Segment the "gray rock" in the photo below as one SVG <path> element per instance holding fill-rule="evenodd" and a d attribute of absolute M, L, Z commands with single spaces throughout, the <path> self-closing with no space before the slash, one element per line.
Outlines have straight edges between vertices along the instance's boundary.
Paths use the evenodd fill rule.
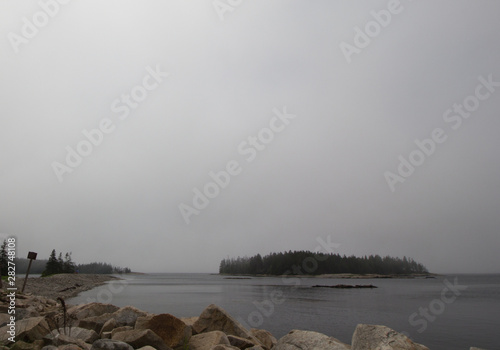
<path fill-rule="evenodd" d="M 350 345 L 343 343 L 337 339 L 317 332 L 297 330 L 293 330 L 279 340 L 273 350 L 295 350 L 298 348 L 304 350 L 322 349 L 325 350 L 347 350 L 351 349 Z"/>
<path fill-rule="evenodd" d="M 352 338 L 352 350 L 371 350 L 377 348 L 388 350 L 429 350 L 426 346 L 415 343 L 406 336 L 391 329 L 385 326 L 361 324 L 358 324 Z"/>
<path fill-rule="evenodd" d="M 123 327 L 118 327 L 112 330 L 111 333 L 111 339 L 117 333 L 127 331 L 135 329 L 134 328 L 130 326 L 121 326 Z"/>
<path fill-rule="evenodd" d="M 55 330 L 51 332 L 52 336 L 56 337 L 61 335 L 65 335 L 72 338 L 82 340 L 83 342 L 92 344 L 95 340 L 99 339 L 99 336 L 95 331 L 77 327 L 66 328 L 66 332 L 61 328 L 57 330 Z"/>
<path fill-rule="evenodd" d="M 231 345 L 224 345 L 221 344 L 213 346 L 210 350 L 239 350 L 239 348 Z"/>
<path fill-rule="evenodd" d="M 116 312 L 119 308 L 119 307 L 109 304 L 98 303 L 94 302 L 94 303 L 79 305 L 72 307 L 68 310 L 68 314 L 74 317 L 79 320 L 91 317 L 100 316 L 104 314 Z"/>
<path fill-rule="evenodd" d="M 231 345 L 241 350 L 243 350 L 254 346 L 257 344 L 252 343 L 250 340 L 243 338 L 231 335 L 228 335 L 227 337 Z"/>
<path fill-rule="evenodd" d="M 164 342 L 159 336 L 149 329 L 143 330 L 131 330 L 117 333 L 112 335 L 112 339 L 122 341 L 130 345 L 136 349 L 142 347 L 147 346 L 151 346 L 158 350 L 172 350 Z"/>
<path fill-rule="evenodd" d="M 112 318 L 116 320 L 118 326 L 134 326 L 138 317 L 146 316 L 147 313 L 134 307 L 130 306 L 125 306 L 116 311 L 112 314 Z"/>
<path fill-rule="evenodd" d="M 268 350 L 272 349 L 277 343 L 277 340 L 269 331 L 261 329 L 256 329 L 252 328 L 250 331 L 253 336 L 258 339 L 264 348 Z"/>
<path fill-rule="evenodd" d="M 92 345 L 92 346 L 91 350 L 134 350 L 134 348 L 130 345 L 124 342 L 115 340 L 107 339 L 102 339 L 95 341 Z"/>
<path fill-rule="evenodd" d="M 204 333 L 193 336 L 191 338 L 188 345 L 190 350 L 210 350 L 213 346 L 220 345 L 225 345 L 229 346 L 230 344 L 226 334 L 220 331 L 213 331 Z"/>
<path fill-rule="evenodd" d="M 36 340 L 41 340 L 44 336 L 50 332 L 48 325 L 44 318 L 45 317 L 35 317 L 21 320 L 16 322 L 16 341 L 24 341 L 30 343 L 34 342 Z M 9 326 L 5 326 L 0 329 L 0 344 L 5 344 L 9 343 L 8 337 L 10 337 L 9 330 Z"/>
<path fill-rule="evenodd" d="M 110 332 L 114 329 L 117 328 L 117 323 L 115 319 L 113 318 L 111 318 L 103 324 L 103 325 L 100 332 L 102 338 L 102 334 L 105 332 Z"/>

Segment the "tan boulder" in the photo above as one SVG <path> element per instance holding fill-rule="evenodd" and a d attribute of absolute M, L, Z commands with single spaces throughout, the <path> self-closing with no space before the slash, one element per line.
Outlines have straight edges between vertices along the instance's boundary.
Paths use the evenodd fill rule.
<path fill-rule="evenodd" d="M 120 308 L 114 305 L 94 302 L 87 304 L 79 305 L 72 307 L 68 310 L 68 314 L 74 317 L 79 320 L 91 317 L 100 316 L 104 314 L 116 312 Z"/>
<path fill-rule="evenodd" d="M 188 342 L 192 335 L 191 327 L 186 325 L 184 322 L 172 315 L 168 314 L 160 314 L 158 315 L 142 317 L 138 318 L 135 325 L 135 329 L 150 329 L 163 339 L 163 340 L 170 348 L 175 348 Z"/>
<path fill-rule="evenodd" d="M 134 328 L 130 326 L 121 326 L 123 327 L 118 327 L 112 330 L 111 333 L 111 337 L 112 339 L 114 334 L 115 335 L 117 333 L 127 331 L 135 329 Z"/>
<path fill-rule="evenodd" d="M 210 350 L 213 346 L 220 345 L 225 345 L 229 346 L 230 344 L 226 334 L 220 331 L 212 331 L 200 334 L 192 336 L 190 340 L 188 345 L 190 350 Z"/>
<path fill-rule="evenodd" d="M 46 335 L 50 332 L 48 325 L 43 316 L 39 316 L 41 317 L 27 318 L 16 322 L 16 341 L 24 341 L 30 343 L 34 342 L 36 340 L 40 340 Z M 8 325 L 0 328 L 0 344 L 6 344 L 10 342 L 8 338 L 12 336 L 7 332 L 11 329 Z"/>
<path fill-rule="evenodd" d="M 377 348 L 388 350 L 429 350 L 426 346 L 415 343 L 406 336 L 393 330 L 389 327 L 376 325 L 358 324 L 352 338 L 352 350 L 369 350 Z"/>
<path fill-rule="evenodd" d="M 193 330 L 198 334 L 213 331 L 221 331 L 228 335 L 232 335 L 247 339 L 259 346 L 260 342 L 247 330 L 236 320 L 223 309 L 214 304 L 211 304 L 202 312 L 198 319 L 193 325 Z"/>
<path fill-rule="evenodd" d="M 110 332 L 114 329 L 117 328 L 117 323 L 115 319 L 114 318 L 110 318 L 112 319 L 107 320 L 103 325 L 100 332 L 102 338 L 102 334 L 105 332 Z"/>
<path fill-rule="evenodd" d="M 124 342 L 130 345 L 135 349 L 146 346 L 151 346 L 158 350 L 172 350 L 164 342 L 159 336 L 152 331 L 148 329 L 142 330 L 131 330 L 115 333 L 117 334 L 112 335 L 112 340 L 116 340 Z"/>
<path fill-rule="evenodd" d="M 254 346 L 257 345 L 250 341 L 250 340 L 232 335 L 227 335 L 227 337 L 231 345 L 241 350 L 243 350 Z"/>
<path fill-rule="evenodd" d="M 92 346 L 91 350 L 134 350 L 132 346 L 124 342 L 115 340 L 107 339 L 102 339 L 95 341 L 92 345 Z"/>
<path fill-rule="evenodd" d="M 28 343 L 23 341 L 16 341 L 10 348 L 10 350 L 40 350 L 43 348 L 44 344 L 42 340 L 36 340 L 36 341 L 32 343 Z"/>
<path fill-rule="evenodd" d="M 293 330 L 279 340 L 273 350 L 295 350 L 298 348 L 304 350 L 322 349 L 323 350 L 348 350 L 352 348 L 348 345 L 343 343 L 335 338 L 317 332 L 297 330 Z"/>
<path fill-rule="evenodd" d="M 258 339 L 265 349 L 271 349 L 277 344 L 277 340 L 269 331 L 261 329 L 257 329 L 253 328 L 249 331 L 254 337 Z"/>

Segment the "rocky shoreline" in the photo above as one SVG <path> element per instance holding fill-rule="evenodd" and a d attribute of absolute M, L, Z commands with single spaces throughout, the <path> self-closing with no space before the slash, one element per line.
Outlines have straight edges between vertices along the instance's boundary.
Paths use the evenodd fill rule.
<path fill-rule="evenodd" d="M 65 299 L 77 296 L 81 292 L 92 289 L 107 282 L 118 278 L 110 275 L 96 274 L 59 274 L 47 277 L 28 278 L 25 289 L 25 293 L 32 293 L 36 295 L 55 299 L 59 297 Z M 24 282 L 24 278 L 18 278 L 16 283 L 20 290 Z"/>
<path fill-rule="evenodd" d="M 293 330 L 278 340 L 268 331 L 261 329 L 247 329 L 223 309 L 213 304 L 208 306 L 199 316 L 183 318 L 178 318 L 169 314 L 153 314 L 138 309 L 132 306 L 118 307 L 110 304 L 92 303 L 73 306 L 65 304 L 63 300 L 37 295 L 31 292 L 16 295 L 15 328 L 9 325 L 8 307 L 10 298 L 8 291 L 2 291 L 0 298 L 0 350 L 131 350 L 135 349 L 148 350 L 294 350 L 298 348 L 302 350 L 371 350 L 375 349 L 394 350 L 429 350 L 426 346 L 415 343 L 404 335 L 384 326 L 359 324 L 353 334 L 351 344 L 346 344 L 333 337 L 313 331 Z M 79 288 L 89 287 L 91 283 L 103 284 L 102 279 L 86 275 L 85 280 L 89 284 L 77 286 L 84 280 L 74 275 L 67 275 L 56 279 L 37 282 L 58 287 L 59 293 L 75 294 Z M 60 286 L 61 280 L 72 281 L 67 286 Z M 15 332 L 15 342 L 12 342 L 12 332 Z M 42 292 L 49 293 L 45 287 Z"/>

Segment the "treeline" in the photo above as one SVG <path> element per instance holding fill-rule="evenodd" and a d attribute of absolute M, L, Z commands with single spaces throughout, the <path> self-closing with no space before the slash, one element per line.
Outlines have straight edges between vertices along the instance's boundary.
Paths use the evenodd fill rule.
<path fill-rule="evenodd" d="M 76 264 L 72 261 L 71 252 L 63 254 L 61 253 L 57 254 L 54 248 L 53 249 L 48 260 L 38 259 L 40 260 L 33 260 L 30 269 L 30 274 L 41 274 L 42 276 L 46 276 L 63 273 L 107 274 L 114 274 L 131 273 L 131 269 L 127 267 L 123 268 L 106 263 L 99 262 L 95 262 L 87 264 Z M 6 276 L 8 271 L 8 257 L 7 240 L 4 240 L 0 248 L 0 273 L 2 276 Z M 30 260 L 23 258 L 15 258 L 16 270 L 17 275 L 26 273 Z"/>
<path fill-rule="evenodd" d="M 80 264 L 77 268 L 79 273 L 90 274 L 114 274 L 131 273 L 131 270 L 127 267 L 124 268 L 113 266 L 111 264 L 99 262 L 94 262 L 87 264 Z"/>
<path fill-rule="evenodd" d="M 219 273 L 230 274 L 261 274 L 274 275 L 293 274 L 291 275 L 304 274 L 312 275 L 345 273 L 360 274 L 370 274 L 393 275 L 413 274 L 428 273 L 427 267 L 407 257 L 400 258 L 387 256 L 383 258 L 378 255 L 373 255 L 361 257 L 350 256 L 335 254 L 316 253 L 308 251 L 288 251 L 290 252 L 272 253 L 263 257 L 259 254 L 251 257 L 243 257 L 223 259 L 220 264 Z"/>

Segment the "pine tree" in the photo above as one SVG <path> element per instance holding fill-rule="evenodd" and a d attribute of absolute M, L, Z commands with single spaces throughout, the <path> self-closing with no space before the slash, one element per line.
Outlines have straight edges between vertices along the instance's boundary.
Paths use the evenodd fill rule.
<path fill-rule="evenodd" d="M 8 259 L 7 244 L 7 240 L 4 240 L 0 248 L 0 275 L 5 277 L 8 273 Z"/>
<path fill-rule="evenodd" d="M 48 262 L 46 263 L 46 267 L 42 274 L 42 277 L 51 275 L 59 273 L 59 263 L 57 258 L 56 257 L 56 253 L 55 249 L 53 249 L 50 255 Z"/>
<path fill-rule="evenodd" d="M 65 258 L 64 260 L 62 272 L 65 273 L 75 273 L 75 265 L 72 261 L 71 256 L 71 252 L 65 254 Z"/>

